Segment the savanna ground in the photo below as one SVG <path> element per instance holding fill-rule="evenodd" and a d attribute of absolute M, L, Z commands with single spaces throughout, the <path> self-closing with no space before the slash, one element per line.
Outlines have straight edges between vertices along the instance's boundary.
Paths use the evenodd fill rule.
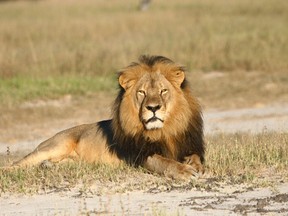
<path fill-rule="evenodd" d="M 153 1 L 148 11 L 142 12 L 137 10 L 138 2 L 130 0 L 122 1 L 86 0 L 82 1 L 5 1 L 0 3 L 0 165 L 7 165 L 30 151 L 41 141 L 61 130 L 75 125 L 97 121 L 109 117 L 111 105 L 117 89 L 115 72 L 135 60 L 142 54 L 158 54 L 166 56 L 186 66 L 188 70 L 187 77 L 194 91 L 204 108 L 207 150 L 206 159 L 206 173 L 204 177 L 187 183 L 179 182 L 148 173 L 144 170 L 125 166 L 116 168 L 101 164 L 72 163 L 7 171 L 0 170 L 0 204 L 1 214 L 89 214 L 124 214 L 183 215 L 194 213 L 201 214 L 288 214 L 287 168 L 288 164 L 288 112 L 288 36 L 287 19 L 288 2 L 279 0 L 231 1 L 195 0 L 167 1 L 161 0 Z"/>

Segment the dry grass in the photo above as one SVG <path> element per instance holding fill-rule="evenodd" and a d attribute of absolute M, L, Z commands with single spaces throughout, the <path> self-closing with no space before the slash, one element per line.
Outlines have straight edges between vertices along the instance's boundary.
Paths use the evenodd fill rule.
<path fill-rule="evenodd" d="M 262 178 L 268 181 L 276 177 L 282 178 L 287 180 L 288 176 L 287 168 L 288 164 L 288 134 L 286 133 L 264 132 L 260 134 L 226 134 L 210 136 L 208 139 L 207 162 L 207 169 L 213 173 L 213 175 L 224 179 L 228 177 L 238 182 L 246 181 L 250 182 L 257 181 Z"/>
<path fill-rule="evenodd" d="M 209 71 L 214 70 L 238 70 L 277 71 L 287 70 L 288 64 L 286 60 L 288 48 L 287 42 L 288 32 L 286 26 L 287 14 L 285 8 L 287 8 L 287 2 L 278 0 L 272 2 L 268 0 L 246 1 L 234 1 L 229 3 L 225 1 L 201 0 L 192 2 L 187 0 L 173 2 L 161 0 L 153 2 L 151 10 L 143 13 L 136 10 L 138 2 L 130 0 L 124 2 L 100 0 L 96 1 L 86 0 L 81 2 L 73 1 L 65 2 L 55 1 L 27 2 L 14 2 L 2 4 L 0 10 L 1 33 L 0 40 L 1 44 L 0 55 L 1 75 L 5 77 L 16 75 L 40 75 L 55 74 L 59 75 L 72 73 L 105 75 L 115 71 L 143 53 L 164 54 L 183 63 L 193 70 Z"/>
<path fill-rule="evenodd" d="M 247 0 L 242 1 L 238 0 L 227 3 L 227 1 L 199 0 L 191 2 L 187 0 L 175 1 L 167 1 L 161 0 L 153 2 L 151 9 L 145 12 L 141 12 L 136 9 L 138 2 L 133 0 L 121 1 L 86 0 L 82 1 L 39 1 L 35 2 L 17 1 L 1 3 L 0 12 L 0 96 L 1 104 L 5 105 L 29 99 L 47 97 L 51 98 L 60 96 L 64 94 L 82 94 L 88 91 L 99 91 L 98 77 L 110 77 L 119 69 L 128 64 L 142 54 L 161 54 L 169 57 L 187 66 L 190 71 L 200 71 L 206 73 L 213 71 L 237 71 L 240 78 L 245 77 L 249 71 L 261 71 L 253 80 L 261 83 L 270 81 L 279 86 L 279 91 L 286 92 L 287 81 L 284 77 L 288 68 L 287 56 L 288 50 L 288 39 L 286 1 L 257 0 L 252 3 Z M 248 91 L 245 85 L 246 79 L 238 84 L 231 82 L 236 91 Z M 203 93 L 206 89 L 198 85 L 196 89 Z M 224 85 L 220 82 L 216 85 Z"/>
<path fill-rule="evenodd" d="M 196 180 L 186 184 L 169 179 L 156 175 L 150 174 L 140 168 L 136 169 L 125 165 L 116 168 L 102 164 L 71 163 L 63 164 L 58 164 L 47 168 L 37 167 L 25 169 L 5 170 L 0 170 L 0 188 L 1 192 L 22 193 L 46 193 L 76 189 L 84 193 L 100 194 L 105 193 L 111 193 L 138 190 L 156 191 L 196 187 L 210 189 L 215 184 L 229 182 L 229 184 L 235 184 L 244 183 L 258 185 L 273 185 L 275 182 L 288 181 L 288 176 L 287 168 L 288 164 L 288 134 L 270 133 L 265 132 L 257 135 L 245 134 L 226 134 L 211 136 L 207 137 L 207 151 L 206 160 L 207 178 L 203 180 Z"/>
<path fill-rule="evenodd" d="M 277 103 L 282 103 L 288 100 L 288 76 L 284 73 L 271 73 L 269 74 L 261 72 L 252 72 L 246 73 L 242 71 L 233 71 L 228 73 L 218 72 L 204 74 L 202 73 L 188 73 L 187 76 L 190 81 L 193 90 L 196 96 L 200 98 L 201 103 L 204 107 L 209 109 L 214 108 L 220 108 L 224 109 L 235 108 L 251 107 L 268 104 Z"/>

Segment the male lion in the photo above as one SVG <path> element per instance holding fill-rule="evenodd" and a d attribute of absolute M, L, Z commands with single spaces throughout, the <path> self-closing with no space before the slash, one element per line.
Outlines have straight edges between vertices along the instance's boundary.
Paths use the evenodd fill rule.
<path fill-rule="evenodd" d="M 122 161 L 135 166 L 142 166 L 154 172 L 178 179 L 188 179 L 193 176 L 203 173 L 204 152 L 203 129 L 203 124 L 200 107 L 197 101 L 192 95 L 185 79 L 184 68 L 176 64 L 168 58 L 161 56 L 141 56 L 138 63 L 133 63 L 119 73 L 119 92 L 114 104 L 113 115 L 112 119 L 90 124 L 80 125 L 60 132 L 51 138 L 43 142 L 32 152 L 12 166 L 24 166 L 35 165 L 47 160 L 53 162 L 57 162 L 67 158 L 76 158 L 91 162 L 98 162 L 112 164 L 118 164 Z"/>

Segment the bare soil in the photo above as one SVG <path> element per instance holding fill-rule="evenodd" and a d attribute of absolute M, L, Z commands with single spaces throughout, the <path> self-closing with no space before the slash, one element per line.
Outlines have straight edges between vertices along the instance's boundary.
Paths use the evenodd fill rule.
<path fill-rule="evenodd" d="M 244 215 L 248 214 L 259 215 L 288 215 L 288 183 L 282 181 L 269 188 L 254 188 L 248 185 L 213 184 L 210 189 L 174 189 L 158 188 L 146 190 L 139 190 L 126 193 L 109 193 L 109 189 L 105 195 L 89 194 L 89 193 L 82 194 L 78 187 L 62 192 L 53 191 L 43 194 L 30 195 L 16 194 L 5 194 L 0 197 L 0 204 L 1 214 L 8 215 L 69 215 L 92 214 L 110 214 L 114 215 L 133 214 L 147 214 L 190 215 L 194 214 L 203 215 Z M 27 102 L 16 109 L 2 109 L 0 117 L 0 163 L 6 162 L 8 152 L 15 159 L 19 158 L 36 147 L 42 141 L 59 131 L 79 124 L 93 122 L 108 118 L 114 95 L 101 93 L 83 98 L 74 98 L 69 95 L 57 100 Z M 241 131 L 245 132 L 258 133 L 262 131 L 279 131 L 288 132 L 288 104 L 278 103 L 249 108 L 229 110 L 204 110 L 205 134 L 235 132 Z"/>
<path fill-rule="evenodd" d="M 238 187 L 220 186 L 213 191 L 205 191 L 193 190 L 185 191 L 173 190 L 169 192 L 156 192 L 138 191 L 122 194 L 110 194 L 98 196 L 92 195 L 82 195 L 76 191 L 68 191 L 64 193 L 56 193 L 28 196 L 5 196 L 0 198 L 0 202 L 1 212 L 5 215 L 78 215 L 84 214 L 115 215 L 173 215 L 231 215 L 288 215 L 288 183 L 275 187 L 274 190 L 267 188 L 251 188 L 240 185 Z"/>

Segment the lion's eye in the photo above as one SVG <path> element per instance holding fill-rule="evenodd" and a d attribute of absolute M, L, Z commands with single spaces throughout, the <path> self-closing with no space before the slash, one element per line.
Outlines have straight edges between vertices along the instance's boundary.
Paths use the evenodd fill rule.
<path fill-rule="evenodd" d="M 136 92 L 140 95 L 146 96 L 144 95 L 146 94 L 144 90 L 139 90 Z"/>
<path fill-rule="evenodd" d="M 162 89 L 161 91 L 161 95 L 166 94 L 168 91 L 168 89 Z"/>

